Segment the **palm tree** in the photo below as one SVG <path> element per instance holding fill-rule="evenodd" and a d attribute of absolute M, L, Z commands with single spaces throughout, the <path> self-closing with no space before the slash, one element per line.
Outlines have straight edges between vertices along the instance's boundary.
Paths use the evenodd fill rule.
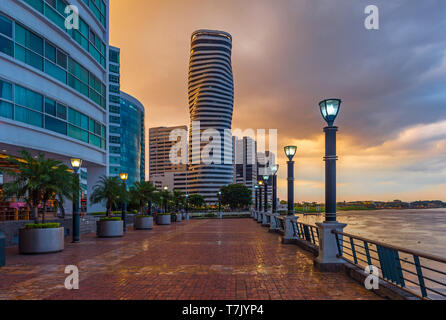
<path fill-rule="evenodd" d="M 121 202 L 125 200 L 127 193 L 118 177 L 112 177 L 102 176 L 97 184 L 93 187 L 93 191 L 90 197 L 90 200 L 93 204 L 106 202 L 105 203 L 107 211 L 106 214 L 109 218 L 112 214 L 112 206 L 117 207 Z"/>
<path fill-rule="evenodd" d="M 140 213 L 142 216 L 144 213 L 144 204 L 156 200 L 156 189 L 153 185 L 152 183 L 146 181 L 142 181 L 140 182 L 136 182 L 133 187 L 130 188 L 130 192 L 131 196 L 134 201 L 139 203 Z"/>
<path fill-rule="evenodd" d="M 185 201 L 185 197 L 183 193 L 179 190 L 173 190 L 172 196 L 172 200 L 177 211 L 179 211 L 182 206 L 183 208 Z"/>
<path fill-rule="evenodd" d="M 51 199 L 55 199 L 56 195 L 59 197 L 59 201 L 63 202 L 64 198 L 73 199 L 73 186 L 70 182 L 72 179 L 72 175 L 67 167 L 62 162 L 51 159 L 45 159 L 44 153 L 40 153 L 34 158 L 26 149 L 19 152 L 23 159 L 17 159 L 13 157 L 8 157 L 7 162 L 11 165 L 8 167 L 3 167 L 0 169 L 11 177 L 13 181 L 4 184 L 4 192 L 6 197 L 16 197 L 24 200 L 32 211 L 32 218 L 37 225 L 40 221 L 38 211 L 40 205 L 45 210 L 47 201 Z"/>

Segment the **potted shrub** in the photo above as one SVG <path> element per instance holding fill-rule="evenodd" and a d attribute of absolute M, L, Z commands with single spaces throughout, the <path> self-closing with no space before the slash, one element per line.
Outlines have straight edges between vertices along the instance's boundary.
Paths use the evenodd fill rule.
<path fill-rule="evenodd" d="M 140 182 L 136 182 L 133 187 L 130 188 L 130 196 L 133 202 L 139 203 L 139 215 L 135 215 L 134 226 L 134 230 L 145 230 L 153 228 L 153 217 L 150 212 L 151 208 L 151 205 L 149 205 L 149 214 L 145 214 L 144 209 L 144 204 L 157 200 L 157 196 L 156 189 L 151 182 L 142 181 Z"/>
<path fill-rule="evenodd" d="M 112 206 L 117 207 L 123 198 L 124 200 L 126 196 L 126 191 L 118 177 L 110 177 L 102 176 L 99 181 L 98 184 L 93 187 L 93 191 L 90 197 L 90 201 L 93 203 L 101 203 L 105 202 L 106 208 L 106 217 L 102 218 L 97 221 L 97 237 L 122 237 L 124 232 L 124 224 L 121 218 L 112 216 Z"/>
<path fill-rule="evenodd" d="M 153 216 L 151 215 L 137 215 L 136 217 L 135 215 L 134 228 L 136 230 L 146 230 L 153 229 Z"/>
<path fill-rule="evenodd" d="M 156 219 L 156 223 L 159 225 L 170 225 L 171 223 L 171 214 L 169 213 L 158 213 Z"/>
<path fill-rule="evenodd" d="M 60 227 L 60 223 L 41 223 L 39 224 L 28 224 L 23 228 L 19 229 L 19 252 L 22 254 L 32 254 L 60 252 L 64 249 L 64 228 Z"/>
<path fill-rule="evenodd" d="M 29 224 L 19 230 L 19 252 L 31 254 L 36 253 L 42 253 L 57 252 L 64 249 L 64 228 L 58 223 L 44 223 L 46 205 L 49 200 L 55 201 L 63 212 L 62 202 L 66 199 L 73 200 L 73 196 L 79 188 L 75 177 L 62 162 L 46 158 L 41 152 L 35 158 L 28 152 L 24 150 L 19 152 L 22 158 L 19 160 L 13 157 L 9 157 L 5 160 L 11 165 L 8 168 L 2 167 L 0 169 L 5 173 L 12 178 L 10 182 L 4 184 L 4 195 L 7 197 L 16 197 L 24 200 L 32 211 L 33 224 Z M 39 215 L 39 207 L 43 209 L 42 220 Z M 10 169 L 13 166 L 14 170 Z"/>
<path fill-rule="evenodd" d="M 97 224 L 97 236 L 101 238 L 105 238 L 122 237 L 124 234 L 123 226 L 124 226 L 123 222 L 121 218 L 122 217 L 103 217 L 105 218 L 101 218 L 96 222 Z"/>

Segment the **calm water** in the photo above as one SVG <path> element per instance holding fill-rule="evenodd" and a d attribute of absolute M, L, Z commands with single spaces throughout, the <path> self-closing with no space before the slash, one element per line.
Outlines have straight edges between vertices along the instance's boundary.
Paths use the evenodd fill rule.
<path fill-rule="evenodd" d="M 359 235 L 372 240 L 377 240 L 386 243 L 405 248 L 412 249 L 440 256 L 446 257 L 446 209 L 441 209 L 386 210 L 368 211 L 351 211 L 338 213 L 338 221 L 348 224 L 344 231 L 355 235 Z M 313 224 L 324 220 L 323 215 L 319 216 L 305 216 L 299 215 L 299 222 Z"/>

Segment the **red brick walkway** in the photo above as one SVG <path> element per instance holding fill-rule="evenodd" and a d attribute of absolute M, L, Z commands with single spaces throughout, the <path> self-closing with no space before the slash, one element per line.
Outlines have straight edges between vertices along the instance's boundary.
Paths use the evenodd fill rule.
<path fill-rule="evenodd" d="M 80 244 L 67 243 L 64 251 L 56 254 L 30 256 L 18 255 L 16 248 L 8 249 L 7 266 L 0 269 L 0 299 L 379 299 L 376 295 L 342 274 L 323 274 L 313 268 L 312 255 L 293 245 L 282 245 L 278 235 L 272 234 L 251 219 L 227 219 L 223 220 L 196 220 L 186 221 L 169 226 L 156 226 L 152 231 L 137 231 L 129 230 L 123 239 L 98 239 L 93 234 L 83 237 Z M 66 265 L 77 265 L 80 275 L 80 289 L 70 291 L 64 288 L 65 277 L 64 270 Z"/>

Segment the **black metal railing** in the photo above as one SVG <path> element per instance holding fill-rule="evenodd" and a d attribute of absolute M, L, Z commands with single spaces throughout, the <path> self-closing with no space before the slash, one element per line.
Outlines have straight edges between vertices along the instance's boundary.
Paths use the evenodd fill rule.
<path fill-rule="evenodd" d="M 294 236 L 300 239 L 307 241 L 316 246 L 319 246 L 319 231 L 318 227 L 311 225 L 294 221 L 292 221 L 293 230 L 294 232 Z"/>
<path fill-rule="evenodd" d="M 379 270 L 379 277 L 383 280 L 399 287 L 404 290 L 424 299 L 446 299 L 446 259 L 444 258 L 408 249 L 397 247 L 380 242 L 371 240 L 365 238 L 334 230 L 338 248 L 338 256 L 351 263 L 363 269 L 369 266 L 373 266 Z"/>

